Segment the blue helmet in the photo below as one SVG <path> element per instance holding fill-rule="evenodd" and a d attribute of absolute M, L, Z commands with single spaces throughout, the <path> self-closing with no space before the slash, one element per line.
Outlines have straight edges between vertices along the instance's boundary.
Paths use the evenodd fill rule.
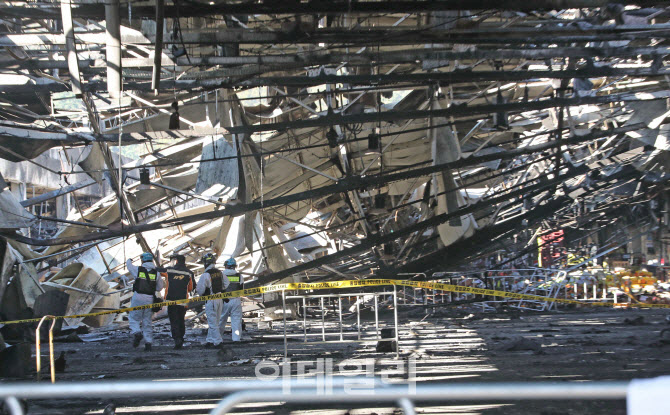
<path fill-rule="evenodd" d="M 227 268 L 234 268 L 238 265 L 237 264 L 234 258 L 230 257 L 232 258 L 230 258 L 224 262 L 224 266 Z"/>
<path fill-rule="evenodd" d="M 153 254 L 152 254 L 148 252 L 145 252 L 140 255 L 141 262 L 150 262 L 152 261 L 154 257 Z"/>

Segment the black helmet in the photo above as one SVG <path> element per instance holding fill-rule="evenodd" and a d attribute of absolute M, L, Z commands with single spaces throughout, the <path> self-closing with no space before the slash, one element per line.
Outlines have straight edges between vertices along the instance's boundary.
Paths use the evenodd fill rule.
<path fill-rule="evenodd" d="M 201 262 L 206 266 L 210 264 L 213 264 L 216 260 L 215 256 L 211 253 L 207 253 L 202 257 Z"/>
<path fill-rule="evenodd" d="M 185 264 L 185 256 L 181 254 L 173 253 L 170 257 L 171 261 L 172 259 L 176 260 L 177 264 Z"/>

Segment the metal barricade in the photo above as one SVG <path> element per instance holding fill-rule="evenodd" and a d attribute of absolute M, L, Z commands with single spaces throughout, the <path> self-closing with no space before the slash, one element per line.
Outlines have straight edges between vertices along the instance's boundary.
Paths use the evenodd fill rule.
<path fill-rule="evenodd" d="M 551 298 L 570 298 L 585 302 L 594 301 L 613 301 L 617 304 L 617 297 L 611 298 L 607 296 L 606 288 L 599 296 L 598 289 L 599 283 L 594 275 L 587 281 L 583 280 L 581 271 L 577 270 L 570 271 L 563 269 L 539 268 L 525 268 L 521 269 L 497 269 L 475 270 L 456 272 L 436 272 L 429 279 L 424 276 L 424 280 L 460 286 L 469 284 L 476 288 L 485 288 L 494 290 L 534 295 Z M 512 308 L 517 308 L 532 311 L 545 311 L 556 309 L 557 302 L 528 299 L 508 299 L 501 297 L 483 298 L 479 301 L 474 301 L 479 295 L 464 293 L 455 293 L 419 288 L 403 287 L 401 293 L 401 306 L 424 306 L 428 309 L 432 305 L 438 306 L 447 303 L 457 303 L 462 300 L 480 305 L 483 311 L 493 311 L 502 305 Z"/>
<path fill-rule="evenodd" d="M 334 377 L 328 380 L 332 388 L 325 393 L 322 389 L 323 381 L 318 379 L 208 381 L 117 381 L 65 382 L 57 384 L 23 383 L 5 383 L 0 385 L 0 399 L 4 400 L 11 415 L 24 415 L 18 399 L 122 398 L 226 395 L 210 413 L 216 415 L 228 413 L 237 405 L 248 402 L 314 403 L 315 399 L 322 403 L 390 403 L 402 408 L 406 415 L 415 415 L 414 401 L 429 402 L 441 402 L 491 400 L 511 401 L 518 400 L 584 400 L 588 399 L 609 400 L 626 399 L 629 381 L 603 382 L 537 382 L 481 383 L 453 383 L 410 385 L 384 384 L 376 378 L 364 377 Z"/>
<path fill-rule="evenodd" d="M 313 343 L 352 342 L 391 341 L 395 341 L 396 347 L 396 358 L 399 358 L 399 341 L 397 308 L 398 304 L 397 299 L 397 287 L 395 285 L 392 291 L 361 293 L 327 294 L 291 295 L 287 296 L 284 290 L 282 293 L 282 304 L 284 347 L 284 358 L 287 359 L 288 355 L 288 340 L 286 314 L 286 299 L 302 299 L 303 311 L 303 342 L 308 343 L 308 336 L 321 336 L 321 342 L 309 342 Z M 395 334 L 394 339 L 382 339 L 379 335 L 379 314 L 378 310 L 379 304 L 378 297 L 386 295 L 393 296 L 394 308 L 394 330 Z M 362 339 L 361 334 L 360 303 L 360 297 L 373 296 L 374 300 L 375 328 L 375 338 L 371 339 Z M 343 330 L 342 297 L 352 298 L 356 298 L 357 334 L 357 340 L 345 340 Z M 325 312 L 324 299 L 336 298 L 338 303 L 338 311 L 339 333 L 326 333 L 325 324 Z M 306 304 L 308 299 L 319 299 L 319 307 L 321 311 L 321 334 L 307 334 L 307 309 L 313 307 Z M 327 340 L 325 336 L 333 336 L 339 334 L 339 340 Z"/>
<path fill-rule="evenodd" d="M 52 318 L 52 322 L 50 327 L 48 336 L 50 369 L 51 381 L 53 383 L 55 383 L 55 363 L 54 358 L 53 335 L 53 331 L 56 321 L 55 317 L 49 315 L 42 317 L 36 329 L 35 339 L 36 341 L 36 371 L 37 381 L 41 380 L 41 351 L 40 330 L 43 323 L 47 318 Z"/>

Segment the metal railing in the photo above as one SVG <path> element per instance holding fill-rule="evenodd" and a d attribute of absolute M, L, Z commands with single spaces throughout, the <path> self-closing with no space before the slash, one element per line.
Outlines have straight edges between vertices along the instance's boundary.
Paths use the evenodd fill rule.
<path fill-rule="evenodd" d="M 397 306 L 397 290 L 395 285 L 393 291 L 358 293 L 329 294 L 287 295 L 285 291 L 282 291 L 282 305 L 283 325 L 284 347 L 284 359 L 288 358 L 288 341 L 286 311 L 286 299 L 302 299 L 303 311 L 303 343 L 308 343 L 307 322 L 307 309 L 314 307 L 307 304 L 307 300 L 312 299 L 319 299 L 319 306 L 321 313 L 321 335 L 323 343 L 332 342 L 345 342 L 343 328 L 342 298 L 356 298 L 357 333 L 357 340 L 346 340 L 349 341 L 365 342 L 380 341 L 395 341 L 395 346 L 396 358 L 399 358 L 399 340 Z M 378 296 L 385 295 L 393 296 L 394 310 L 394 338 L 387 339 L 383 339 L 379 337 Z M 375 338 L 363 340 L 361 336 L 360 303 L 360 297 L 373 296 L 374 300 L 375 330 Z M 324 299 L 329 298 L 336 298 L 338 303 L 338 319 L 339 333 L 326 333 Z M 335 340 L 326 340 L 326 336 L 339 335 L 339 341 Z"/>
<path fill-rule="evenodd" d="M 555 298 L 565 285 L 563 281 L 566 275 L 565 270 L 538 268 L 500 270 L 490 269 L 456 272 L 438 272 L 433 274 L 429 280 L 458 286 L 479 281 L 474 287 L 541 295 Z M 427 289 L 402 287 L 402 300 L 400 306 L 426 306 L 452 303 L 462 300 L 469 300 L 480 297 L 474 294 L 457 294 Z M 496 305 L 504 303 L 512 307 L 534 309 L 540 311 L 551 309 L 555 304 L 547 301 L 527 300 L 510 300 L 494 297 L 482 298 L 475 302 L 481 306 L 483 311 L 494 310 Z M 514 280 L 521 280 L 525 282 L 522 287 L 514 287 Z"/>
<path fill-rule="evenodd" d="M 446 283 L 453 285 L 465 285 L 470 284 L 474 287 L 541 296 L 551 298 L 569 298 L 586 303 L 595 301 L 599 302 L 612 301 L 616 306 L 622 294 L 605 287 L 595 274 L 588 274 L 588 278 L 583 278 L 585 274 L 578 270 L 571 269 L 525 268 L 500 270 L 492 269 L 473 270 L 458 272 L 437 272 L 430 277 L 429 281 Z M 474 294 L 445 292 L 421 288 L 402 287 L 400 293 L 400 306 L 438 306 L 442 304 L 455 303 L 463 300 L 480 305 L 483 311 L 492 311 L 502 304 L 512 308 L 521 308 L 525 310 L 546 311 L 555 309 L 559 303 L 532 299 L 517 299 L 513 300 L 497 297 L 484 297 Z M 477 280 L 477 285 L 473 284 Z"/>
<path fill-rule="evenodd" d="M 491 400 L 502 401 L 555 399 L 560 400 L 621 400 L 626 398 L 629 385 L 628 381 L 606 382 L 528 382 L 435 384 L 411 385 L 384 384 L 376 378 L 363 377 L 331 377 L 328 381 L 331 388 L 324 392 L 322 379 L 313 379 L 225 381 L 105 381 L 50 384 L 38 383 L 7 383 L 0 385 L 0 399 L 4 400 L 11 415 L 24 415 L 18 399 L 124 398 L 158 396 L 198 396 L 227 394 L 210 413 L 216 415 L 226 414 L 239 404 L 253 402 L 313 403 L 334 403 L 361 404 L 370 402 L 395 404 L 407 415 L 415 415 L 414 401 L 427 402 L 439 402 Z"/>
<path fill-rule="evenodd" d="M 40 330 L 42 325 L 46 319 L 50 317 L 52 318 L 55 316 L 47 315 L 40 320 L 37 327 L 35 335 L 36 345 L 36 376 L 38 381 L 41 380 L 41 347 Z M 56 319 L 52 319 L 48 335 L 49 355 L 51 382 L 55 384 L 55 362 L 54 357 L 53 334 L 53 330 L 57 321 Z"/>

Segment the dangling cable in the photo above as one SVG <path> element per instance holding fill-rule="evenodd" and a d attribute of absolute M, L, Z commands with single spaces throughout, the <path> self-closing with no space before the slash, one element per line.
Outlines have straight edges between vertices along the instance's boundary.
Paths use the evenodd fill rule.
<path fill-rule="evenodd" d="M 175 4 L 177 13 L 176 24 L 180 41 L 185 55 L 186 55 L 189 65 L 193 66 L 192 65 L 189 54 L 186 48 L 186 46 L 184 42 L 183 35 L 180 22 L 180 7 L 179 0 L 175 0 Z"/>

